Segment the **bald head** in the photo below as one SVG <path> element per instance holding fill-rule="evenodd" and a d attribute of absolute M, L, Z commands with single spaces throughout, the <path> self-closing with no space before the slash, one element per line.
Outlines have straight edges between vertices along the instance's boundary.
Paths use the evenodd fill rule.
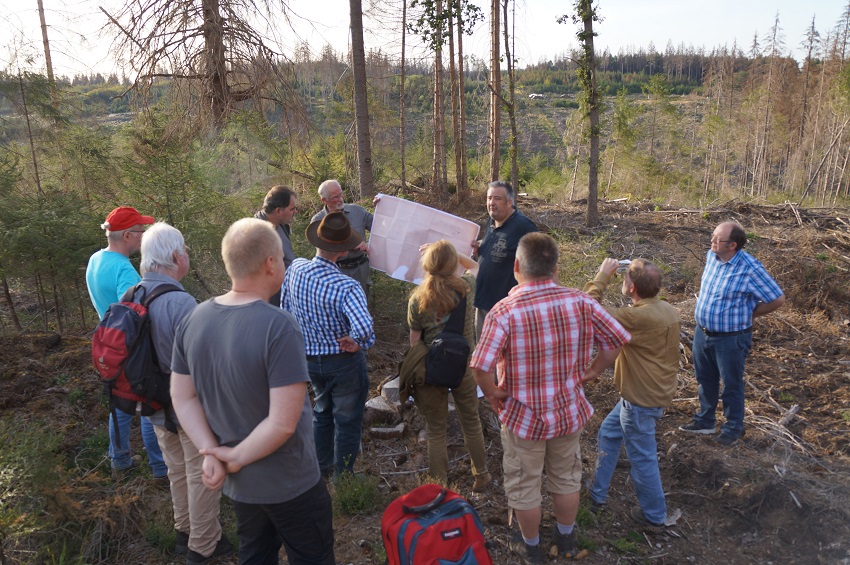
<path fill-rule="evenodd" d="M 281 240 L 270 223 L 254 218 L 244 218 L 231 225 L 223 238 L 221 254 L 228 274 L 232 280 L 241 280 L 257 274 L 263 269 L 269 257 L 278 257 L 282 260 L 283 253 Z"/>

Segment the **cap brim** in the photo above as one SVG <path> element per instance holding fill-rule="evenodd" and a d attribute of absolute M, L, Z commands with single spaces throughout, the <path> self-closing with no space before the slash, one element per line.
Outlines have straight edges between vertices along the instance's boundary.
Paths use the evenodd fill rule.
<path fill-rule="evenodd" d="M 156 222 L 155 218 L 151 216 L 140 215 L 140 220 L 139 218 L 138 224 L 147 225 L 152 224 Z"/>

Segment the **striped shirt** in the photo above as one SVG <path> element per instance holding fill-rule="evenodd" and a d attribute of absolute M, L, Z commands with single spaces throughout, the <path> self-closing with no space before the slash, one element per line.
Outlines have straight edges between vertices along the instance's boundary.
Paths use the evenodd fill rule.
<path fill-rule="evenodd" d="M 782 290 L 757 259 L 743 250 L 739 251 L 728 261 L 724 263 L 713 253 L 709 249 L 706 259 L 706 265 L 702 275 L 700 290 L 695 309 L 696 324 L 711 332 L 733 332 L 749 329 L 752 325 L 752 315 L 759 302 L 769 303 L 783 295 Z"/>
<path fill-rule="evenodd" d="M 304 336 L 306 355 L 330 355 L 343 353 L 336 339 L 350 335 L 364 350 L 375 343 L 372 318 L 367 309 L 366 297 L 359 283 L 341 272 L 335 263 L 318 256 L 310 260 L 302 258 L 296 259 L 286 271 L 282 289 L 281 307 L 294 315 L 301 327 Z"/>
<path fill-rule="evenodd" d="M 498 366 L 499 386 L 510 394 L 499 418 L 506 428 L 521 438 L 536 441 L 558 437 L 579 431 L 594 413 L 585 396 L 580 379 L 592 361 L 594 345 L 605 350 L 618 349 L 630 340 L 630 334 L 592 298 L 580 291 L 562 287 L 551 281 L 534 281 L 514 287 L 506 298 L 497 303 L 486 317 L 479 342 L 469 365 L 484 372 L 492 372 Z"/>

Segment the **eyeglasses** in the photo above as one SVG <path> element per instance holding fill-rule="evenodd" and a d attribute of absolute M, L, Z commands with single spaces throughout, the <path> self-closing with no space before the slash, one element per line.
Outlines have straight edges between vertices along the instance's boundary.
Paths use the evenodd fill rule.
<path fill-rule="evenodd" d="M 129 233 L 145 233 L 145 230 L 129 230 Z"/>
<path fill-rule="evenodd" d="M 713 236 L 711 239 L 712 242 L 725 243 L 732 241 L 733 240 L 726 240 L 720 239 L 716 236 Z"/>

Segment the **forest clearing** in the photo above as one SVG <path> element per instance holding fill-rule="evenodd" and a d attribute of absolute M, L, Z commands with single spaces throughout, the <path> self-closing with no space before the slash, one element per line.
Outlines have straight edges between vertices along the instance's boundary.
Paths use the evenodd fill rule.
<path fill-rule="evenodd" d="M 603 224 L 591 232 L 582 225 L 582 202 L 557 206 L 521 197 L 519 205 L 540 227 L 557 237 L 563 254 L 559 266 L 563 284 L 581 287 L 605 256 L 650 258 L 664 269 L 663 296 L 682 314 L 684 335 L 678 393 L 658 426 L 660 468 L 670 510 L 682 510 L 677 524 L 660 531 L 643 530 L 630 520 L 627 509 L 636 501 L 626 466 L 616 472 L 609 501 L 610 510 L 596 517 L 584 493 L 579 518 L 579 541 L 585 563 L 850 563 L 850 277 L 850 210 L 804 209 L 791 205 L 761 206 L 732 201 L 704 211 L 622 202 L 602 204 Z M 0 458 L 6 473 L 19 473 L 15 482 L 3 479 L 5 516 L 0 525 L 3 563 L 173 563 L 169 492 L 151 486 L 147 468 L 113 486 L 105 453 L 105 411 L 91 365 L 88 336 L 27 333 L 2 338 L 0 388 L 5 449 Z M 753 347 L 747 367 L 746 437 L 730 449 L 676 430 L 689 421 L 696 404 L 696 388 L 688 345 L 693 333 L 693 308 L 704 255 L 713 226 L 728 218 L 739 220 L 750 235 L 749 251 L 759 258 L 782 286 L 789 300 L 781 310 L 756 322 Z M 388 502 L 421 483 L 427 463 L 425 444 L 418 440 L 423 421 L 413 410 L 404 417 L 408 429 L 401 439 L 376 439 L 365 429 L 358 469 L 377 484 L 377 496 L 365 513 L 335 512 L 336 553 L 339 564 L 383 563 L 379 516 Z M 518 563 L 505 545 L 511 531 L 501 479 L 501 453 L 497 419 L 485 402 L 481 404 L 488 458 L 497 483 L 489 492 L 475 495 L 457 421 L 450 417 L 450 484 L 474 504 L 483 520 L 495 563 Z M 374 388 L 394 371 L 403 353 L 407 330 L 403 314 L 409 287 L 375 272 L 373 305 L 378 343 L 369 352 L 370 380 Z M 582 438 L 585 483 L 595 460 L 595 434 L 601 418 L 618 399 L 609 374 L 588 386 L 587 394 L 596 411 Z M 478 201 L 464 202 L 456 213 L 478 221 L 483 215 Z M 544 498 L 544 520 L 551 517 L 551 500 Z M 615 304 L 621 300 L 614 287 L 605 298 Z M 235 540 L 232 521 L 224 527 Z"/>
<path fill-rule="evenodd" d="M 679 310 L 683 324 L 677 394 L 658 425 L 659 467 L 673 523 L 662 529 L 643 529 L 628 516 L 636 498 L 624 457 L 615 474 L 607 510 L 593 514 L 585 491 L 578 519 L 579 560 L 589 564 L 850 564 L 850 50 L 850 1 L 836 22 L 811 21 L 802 37 L 785 38 L 779 12 L 748 46 L 733 40 L 711 47 L 684 44 L 593 50 L 601 1 L 575 0 L 561 19 L 565 52 L 518 68 L 508 0 L 494 0 L 482 9 L 467 1 L 350 3 L 349 53 L 303 42 L 291 53 L 284 48 L 286 3 L 246 0 L 140 0 L 97 9 L 122 71 L 54 74 L 50 53 L 53 24 L 39 1 L 41 37 L 9 42 L 10 59 L 0 69 L 0 449 L 0 565 L 172 564 L 186 561 L 176 555 L 170 493 L 154 482 L 146 464 L 115 484 L 110 475 L 105 402 L 91 362 L 91 330 L 97 322 L 83 275 L 89 256 L 104 245 L 101 222 L 115 206 L 132 206 L 181 230 L 191 251 L 191 270 L 182 283 L 200 301 L 224 292 L 229 284 L 219 253 L 223 233 L 232 222 L 256 212 L 270 186 L 287 185 L 296 193 L 298 214 L 291 223 L 295 255 L 310 258 L 314 252 L 303 236 L 308 220 L 321 206 L 315 190 L 326 179 L 339 179 L 345 200 L 369 207 L 378 192 L 409 199 L 484 224 L 484 188 L 490 180 L 507 179 L 516 187 L 519 209 L 560 244 L 560 284 L 582 288 L 605 257 L 651 259 L 663 271 L 662 297 Z M 756 320 L 746 376 L 746 436 L 730 448 L 679 431 L 699 405 L 691 349 L 694 305 L 713 228 L 729 219 L 739 221 L 748 233 L 748 250 L 766 266 L 789 300 L 778 312 Z M 338 564 L 383 565 L 380 515 L 389 502 L 428 480 L 423 418 L 412 408 L 401 413 L 367 414 L 355 481 L 331 484 Z M 512 565 L 520 561 L 506 547 L 513 530 L 504 493 L 499 422 L 486 401 L 479 407 L 494 485 L 486 493 L 472 494 L 472 477 L 456 417 L 449 417 L 450 486 L 471 501 L 481 516 L 495 564 Z M 408 340 L 406 305 L 412 287 L 374 271 L 370 306 L 378 343 L 367 352 L 372 397 L 397 370 Z M 592 480 L 599 423 L 618 399 L 610 371 L 586 388 L 596 412 L 582 436 L 583 483 Z M 363 8 L 389 33 L 393 40 L 378 49 L 364 49 Z M 484 21 L 491 31 L 486 58 L 473 55 L 466 35 Z M 233 507 L 223 499 L 221 517 L 230 541 L 237 542 Z M 544 548 L 551 546 L 552 501 L 544 496 Z M 604 299 L 615 306 L 624 303 L 617 284 L 611 284 Z M 399 426 L 402 434 L 373 433 L 370 428 Z M 415 39 L 422 44 L 415 53 L 404 49 Z M 132 445 L 141 445 L 137 420 Z"/>

